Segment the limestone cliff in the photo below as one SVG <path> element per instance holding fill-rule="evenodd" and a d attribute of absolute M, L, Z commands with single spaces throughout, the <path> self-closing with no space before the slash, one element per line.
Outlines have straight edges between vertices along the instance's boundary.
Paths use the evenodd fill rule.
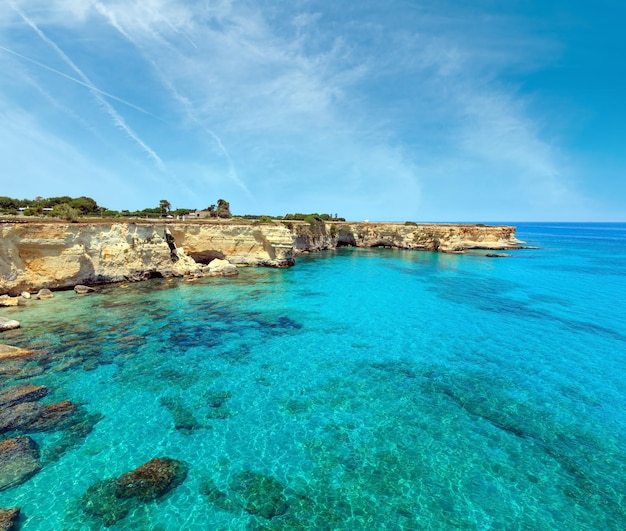
<path fill-rule="evenodd" d="M 517 248 L 521 242 L 515 238 L 515 226 L 498 226 L 451 224 L 412 224 L 359 222 L 361 223 L 337 222 L 318 223 L 290 222 L 291 229 L 294 235 L 294 254 L 315 250 L 333 249 L 342 246 L 365 247 L 381 247 L 448 252 L 462 252 L 467 249 L 477 248 L 484 249 L 506 249 Z"/>
<path fill-rule="evenodd" d="M 182 222 L 92 222 L 73 223 L 55 222 L 0 222 L 0 294 L 13 294 L 43 288 L 64 288 L 76 285 L 143 279 L 158 276 L 178 276 L 197 273 L 214 258 L 225 258 L 233 264 L 280 267 L 294 265 L 294 256 L 303 252 L 333 249 L 339 246 L 373 247 L 377 246 L 450 252 L 460 252 L 469 248 L 502 249 L 514 248 L 520 243 L 515 238 L 515 227 L 506 226 L 459 225 L 323 222 L 274 222 L 270 224 Z"/>
<path fill-rule="evenodd" d="M 0 223 L 0 293 L 8 292 L 14 294 L 43 287 L 50 288 L 69 287 L 79 283 L 87 284 L 128 280 L 139 280 L 156 276 L 178 276 L 198 271 L 199 265 L 180 250 L 170 248 L 167 242 L 164 225 L 148 224 L 106 223 L 93 224 L 89 223 Z"/>

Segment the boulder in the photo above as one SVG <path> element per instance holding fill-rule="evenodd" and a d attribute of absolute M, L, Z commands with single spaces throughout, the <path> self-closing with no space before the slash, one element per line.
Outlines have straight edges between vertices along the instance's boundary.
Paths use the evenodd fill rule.
<path fill-rule="evenodd" d="M 0 408 L 12 406 L 16 404 L 38 400 L 46 396 L 49 391 L 47 387 L 28 384 L 21 384 L 19 385 L 15 385 L 0 392 Z"/>
<path fill-rule="evenodd" d="M 238 274 L 238 269 L 235 265 L 231 264 L 228 260 L 214 259 L 204 268 L 204 272 L 209 275 L 220 276 L 220 275 L 227 276 L 234 275 Z"/>
<path fill-rule="evenodd" d="M 0 332 L 3 331 L 19 328 L 21 325 L 19 321 L 10 319 L 3 317 L 0 316 Z"/>
<path fill-rule="evenodd" d="M 31 297 L 31 296 L 30 292 L 26 291 L 23 291 L 21 294 L 22 298 L 26 299 L 30 299 Z"/>
<path fill-rule="evenodd" d="M 20 508 L 0 508 L 0 531 L 9 531 L 13 530 L 19 516 L 20 512 Z"/>
<path fill-rule="evenodd" d="M 39 290 L 36 296 L 37 299 L 48 299 L 54 297 L 54 295 L 51 290 L 47 289 L 48 288 L 44 288 Z"/>
<path fill-rule="evenodd" d="M 0 296 L 0 307 L 11 307 L 18 306 L 18 297 L 12 297 L 8 295 L 5 294 Z"/>
<path fill-rule="evenodd" d="M 39 450 L 35 441 L 27 436 L 22 436 L 0 441 L 0 491 L 4 490 L 23 483 L 39 471 L 41 467 L 39 463 Z"/>
<path fill-rule="evenodd" d="M 91 287 L 84 285 L 79 284 L 74 287 L 74 291 L 78 294 L 85 294 L 96 291 L 95 290 L 95 289 Z"/>
<path fill-rule="evenodd" d="M 137 498 L 145 501 L 159 498 L 182 483 L 186 478 L 188 469 L 187 464 L 181 461 L 165 457 L 166 458 L 155 458 L 134 470 L 124 474 L 117 479 L 115 495 L 119 498 Z"/>

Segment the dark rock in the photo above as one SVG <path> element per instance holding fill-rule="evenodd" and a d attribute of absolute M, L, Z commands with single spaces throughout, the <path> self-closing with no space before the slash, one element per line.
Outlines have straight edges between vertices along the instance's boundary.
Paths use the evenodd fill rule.
<path fill-rule="evenodd" d="M 79 284 L 74 287 L 74 291 L 78 294 L 85 294 L 96 291 L 95 290 L 95 289 L 91 287 L 84 285 Z"/>
<path fill-rule="evenodd" d="M 83 510 L 87 514 L 97 517 L 107 527 L 122 519 L 141 502 L 157 499 L 178 486 L 184 481 L 187 475 L 188 467 L 184 462 L 165 457 L 166 458 L 155 458 L 136 469 L 117 478 L 99 481 L 90 486 L 80 500 Z"/>
<path fill-rule="evenodd" d="M 37 299 L 48 299 L 54 297 L 54 295 L 51 290 L 47 289 L 48 288 L 44 288 L 39 290 L 36 296 Z"/>
<path fill-rule="evenodd" d="M 28 431 L 47 431 L 64 427 L 68 424 L 71 416 L 75 413 L 77 409 L 76 405 L 69 401 L 63 401 L 46 407 L 42 414 L 27 426 Z"/>
<path fill-rule="evenodd" d="M 222 510 L 231 511 L 235 508 L 231 500 L 227 496 L 227 494 L 219 490 L 216 484 L 210 479 L 204 479 L 201 483 L 199 489 L 200 494 L 206 496 L 209 502 Z"/>
<path fill-rule="evenodd" d="M 222 406 L 228 399 L 232 397 L 232 393 L 230 391 L 212 390 L 208 390 L 204 395 L 207 401 L 207 404 L 212 408 L 218 408 Z"/>
<path fill-rule="evenodd" d="M 0 508 L 0 531 L 9 531 L 13 530 L 19 516 L 20 512 L 20 508 Z"/>
<path fill-rule="evenodd" d="M 182 399 L 173 397 L 162 397 L 159 402 L 168 409 L 174 420 L 175 429 L 187 434 L 189 434 L 195 429 L 202 428 L 202 426 L 198 423 L 191 410 L 186 407 Z"/>
<path fill-rule="evenodd" d="M 0 317 L 0 332 L 15 329 L 20 327 L 21 326 L 19 321 L 2 317 Z"/>
<path fill-rule="evenodd" d="M 67 419 L 76 411 L 76 406 L 69 401 L 65 401 L 50 405 L 39 402 L 23 402 L 4 409 L 0 411 L 0 433 L 15 430 L 28 431 L 32 432 L 37 431 L 47 431 L 61 427 L 66 424 Z"/>
<path fill-rule="evenodd" d="M 231 490 L 243 498 L 243 504 L 244 508 L 248 513 L 260 516 L 267 519 L 284 514 L 287 510 L 289 505 L 284 495 L 284 487 L 279 481 L 272 477 L 255 473 L 251 471 L 244 471 L 234 476 L 229 486 Z"/>
<path fill-rule="evenodd" d="M 212 260 L 216 259 L 225 259 L 225 255 L 221 252 L 212 250 L 206 250 L 208 251 L 192 252 L 186 252 L 195 262 L 208 265 Z"/>
<path fill-rule="evenodd" d="M 166 458 L 155 458 L 136 469 L 121 476 L 116 480 L 116 486 L 115 495 L 119 498 L 137 498 L 141 500 L 152 500 L 160 497 L 181 484 L 187 476 L 188 466 L 182 461 Z"/>
<path fill-rule="evenodd" d="M 510 255 L 506 253 L 488 253 L 484 255 L 487 257 L 498 258 L 505 257 L 509 257 Z"/>
<path fill-rule="evenodd" d="M 22 436 L 0 441 L 0 491 L 23 483 L 35 474 L 41 469 L 39 462 L 39 450 L 36 442 L 29 437 Z"/>
<path fill-rule="evenodd" d="M 20 384 L 8 388 L 0 392 L 0 408 L 7 407 L 24 402 L 38 400 L 48 394 L 48 388 L 44 386 L 38 386 L 30 384 Z"/>
<path fill-rule="evenodd" d="M 105 480 L 99 481 L 90 486 L 80 500 L 83 510 L 87 514 L 94 516 L 100 519 L 107 528 L 125 517 L 128 513 L 136 504 L 135 500 L 127 499 L 120 499 L 115 495 L 116 489 L 116 479 Z"/>

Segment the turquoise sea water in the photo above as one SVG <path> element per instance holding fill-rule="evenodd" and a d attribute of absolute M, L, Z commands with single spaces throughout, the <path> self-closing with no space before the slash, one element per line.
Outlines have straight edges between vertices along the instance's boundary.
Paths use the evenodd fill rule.
<path fill-rule="evenodd" d="M 243 269 L 237 278 L 213 278 L 192 282 L 159 279 L 143 283 L 100 287 L 98 293 L 81 297 L 69 291 L 1 314 L 22 321 L 22 329 L 1 334 L 1 342 L 45 352 L 47 362 L 18 383 L 33 382 L 51 387 L 48 402 L 71 399 L 100 421 L 79 440 L 64 431 L 31 434 L 47 458 L 44 469 L 23 485 L 0 492 L 0 507 L 22 506 L 24 531 L 102 529 L 102 522 L 83 512 L 80 499 L 95 481 L 118 476 L 160 455 L 183 460 L 190 466 L 185 482 L 160 500 L 138 505 L 110 530 L 369 529 L 409 530 L 434 529 L 622 530 L 626 524 L 626 224 L 518 224 L 518 237 L 539 248 L 514 251 L 509 258 L 487 258 L 478 252 L 458 255 L 376 249 L 345 249 L 298 258 L 296 266 L 287 270 Z M 269 478 L 260 493 L 271 506 L 269 519 L 251 511 L 237 481 L 246 470 Z"/>

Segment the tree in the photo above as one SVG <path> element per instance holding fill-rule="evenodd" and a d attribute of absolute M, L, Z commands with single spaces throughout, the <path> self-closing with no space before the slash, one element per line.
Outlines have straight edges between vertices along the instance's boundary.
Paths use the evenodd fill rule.
<path fill-rule="evenodd" d="M 160 208 L 162 216 L 164 216 L 171 210 L 171 206 L 170 202 L 164 199 L 160 199 Z"/>
<path fill-rule="evenodd" d="M 217 203 L 217 216 L 220 218 L 231 218 L 232 216 L 229 203 L 223 199 L 219 199 Z"/>
<path fill-rule="evenodd" d="M 55 217 L 69 221 L 74 222 L 78 219 L 78 211 L 66 203 L 62 203 L 56 205 L 53 209 L 51 214 Z"/>
<path fill-rule="evenodd" d="M 89 197 L 82 196 L 71 200 L 72 201 L 68 204 L 73 208 L 78 211 L 82 215 L 87 215 L 91 213 L 95 213 L 99 212 L 99 208 L 95 200 Z"/>

